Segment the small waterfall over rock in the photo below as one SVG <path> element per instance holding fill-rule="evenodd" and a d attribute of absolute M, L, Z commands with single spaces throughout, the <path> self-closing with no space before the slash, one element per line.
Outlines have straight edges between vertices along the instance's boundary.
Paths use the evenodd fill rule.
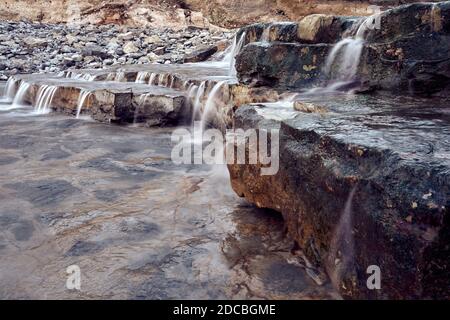
<path fill-rule="evenodd" d="M 127 81 L 126 80 L 126 75 L 124 71 L 120 71 L 115 74 L 114 81 L 121 82 Z"/>
<path fill-rule="evenodd" d="M 96 75 L 92 75 L 87 73 L 74 73 L 69 71 L 66 75 L 66 78 L 78 80 L 93 81 L 95 81 L 97 77 Z"/>
<path fill-rule="evenodd" d="M 77 107 L 76 118 L 79 119 L 83 106 L 84 107 L 86 99 L 87 100 L 91 94 L 91 92 L 87 90 L 83 89 L 80 92 L 77 104 Z"/>
<path fill-rule="evenodd" d="M 145 80 L 148 75 L 148 72 L 142 71 L 141 71 L 137 74 L 135 82 L 138 83 L 145 83 Z"/>
<path fill-rule="evenodd" d="M 4 93 L 4 100 L 9 101 L 13 101 L 16 89 L 16 86 L 17 82 L 14 78 L 10 77 L 7 82 L 6 85 Z"/>
<path fill-rule="evenodd" d="M 345 203 L 344 209 L 341 214 L 339 222 L 334 231 L 330 246 L 326 267 L 331 280 L 334 286 L 338 288 L 342 285 L 341 282 L 346 274 L 351 271 L 352 265 L 354 261 L 354 247 L 353 224 L 353 218 L 352 205 L 357 186 L 354 186 L 351 190 Z"/>
<path fill-rule="evenodd" d="M 222 62 L 226 64 L 229 68 L 229 76 L 235 78 L 237 74 L 235 67 L 236 59 L 237 54 L 239 53 L 243 46 L 244 41 L 246 36 L 246 32 L 243 32 L 238 42 L 237 37 L 237 35 L 234 37 L 232 46 L 227 49 L 226 52 L 225 56 L 223 57 Z"/>
<path fill-rule="evenodd" d="M 362 20 L 355 32 L 353 31 L 353 35 L 345 38 L 335 44 L 333 48 L 327 57 L 323 71 L 328 78 L 327 90 L 334 91 L 356 80 L 355 78 L 357 73 L 363 48 L 364 46 L 366 33 L 369 29 L 373 29 L 377 19 L 378 13 Z"/>
<path fill-rule="evenodd" d="M 17 91 L 13 100 L 13 106 L 22 106 L 25 101 L 26 95 L 31 85 L 28 83 L 24 81 L 23 80 L 20 84 L 19 88 Z"/>
<path fill-rule="evenodd" d="M 155 80 L 157 75 L 156 73 L 151 73 L 151 75 L 150 75 L 148 84 L 153 85 L 155 84 Z"/>
<path fill-rule="evenodd" d="M 137 124 L 139 116 L 139 112 L 140 110 L 144 105 L 146 100 L 149 95 L 148 93 L 146 94 L 141 94 L 138 100 L 138 102 L 136 106 L 135 107 L 133 120 L 133 124 Z"/>
<path fill-rule="evenodd" d="M 210 113 L 214 110 L 215 110 L 216 105 L 216 101 L 215 101 L 217 93 L 218 93 L 221 88 L 226 82 L 225 81 L 221 81 L 217 83 L 216 83 L 212 90 L 210 92 L 206 101 L 204 109 L 202 114 L 201 121 L 201 126 L 203 130 L 206 129 L 207 124 L 210 119 Z"/>
<path fill-rule="evenodd" d="M 206 82 L 204 81 L 202 81 L 200 85 L 198 87 L 196 91 L 193 107 L 192 121 L 198 120 L 200 118 L 201 112 L 201 100 L 203 96 L 205 88 Z"/>
<path fill-rule="evenodd" d="M 436 4 L 438 3 L 432 3 L 432 4 L 430 12 L 430 18 L 431 26 L 433 31 L 437 32 L 441 30 L 443 25 L 442 24 L 442 20 L 440 7 Z"/>
<path fill-rule="evenodd" d="M 175 79 L 176 78 L 172 75 L 170 75 L 170 77 L 169 88 L 173 88 L 174 83 Z"/>
<path fill-rule="evenodd" d="M 39 114 L 45 114 L 50 112 L 51 103 L 55 93 L 58 88 L 57 86 L 47 85 L 42 85 L 39 89 L 37 95 L 35 107 L 35 111 Z"/>
<path fill-rule="evenodd" d="M 271 26 L 269 23 L 269 25 L 265 27 L 261 36 L 260 41 L 261 42 L 270 42 L 270 34 Z"/>

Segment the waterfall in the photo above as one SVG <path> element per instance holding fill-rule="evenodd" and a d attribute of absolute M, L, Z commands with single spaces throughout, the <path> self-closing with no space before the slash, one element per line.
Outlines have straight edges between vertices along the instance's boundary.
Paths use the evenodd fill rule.
<path fill-rule="evenodd" d="M 120 71 L 118 72 L 117 72 L 115 76 L 114 81 L 121 82 L 123 82 L 126 78 L 125 72 L 121 71 Z"/>
<path fill-rule="evenodd" d="M 6 85 L 3 98 L 4 97 L 9 102 L 11 102 L 14 98 L 16 87 L 17 80 L 14 78 L 10 77 L 7 82 Z"/>
<path fill-rule="evenodd" d="M 167 87 L 168 83 L 169 74 L 162 74 L 160 78 L 160 82 L 159 85 L 162 86 Z"/>
<path fill-rule="evenodd" d="M 198 86 L 195 97 L 193 107 L 192 121 L 195 121 L 200 115 L 201 103 L 202 95 L 203 97 L 206 82 L 204 81 L 203 80 L 199 86 Z"/>
<path fill-rule="evenodd" d="M 352 205 L 357 186 L 354 186 L 348 196 L 338 224 L 334 231 L 330 246 L 330 250 L 327 259 L 326 267 L 331 280 L 334 286 L 338 289 L 341 285 L 341 282 L 346 273 L 350 272 L 354 259 L 354 248 L 353 225 L 353 218 Z"/>
<path fill-rule="evenodd" d="M 88 73 L 74 73 L 70 71 L 66 73 L 66 78 L 78 80 L 93 81 L 98 77 L 96 75 L 92 75 Z M 63 75 L 63 73 L 61 73 L 57 75 Z"/>
<path fill-rule="evenodd" d="M 365 34 L 373 26 L 378 14 L 375 14 L 363 20 L 359 26 L 354 36 L 347 37 L 336 43 L 327 58 L 323 70 L 324 74 L 328 76 L 330 82 L 328 88 L 337 89 L 341 86 L 355 80 L 355 77 L 357 73 L 360 62 L 361 55 L 365 41 Z M 333 66 L 337 66 L 337 70 L 333 70 Z"/>
<path fill-rule="evenodd" d="M 21 106 L 25 101 L 26 95 L 28 91 L 31 86 L 29 83 L 22 81 L 13 100 L 13 103 L 11 103 L 15 106 Z"/>
<path fill-rule="evenodd" d="M 432 31 L 434 31 L 436 32 L 441 30 L 442 28 L 442 21 L 441 12 L 440 8 L 437 3 L 432 3 L 430 13 L 431 19 L 430 17 Z"/>
<path fill-rule="evenodd" d="M 260 42 L 270 42 L 270 33 L 271 25 L 269 24 L 268 26 L 264 28 L 263 32 L 260 39 Z"/>
<path fill-rule="evenodd" d="M 138 83 L 145 83 L 145 78 L 147 77 L 148 73 L 149 72 L 141 71 L 139 72 L 138 72 L 135 82 Z"/>
<path fill-rule="evenodd" d="M 151 93 L 146 93 L 148 94 L 141 94 L 138 100 L 138 103 L 136 107 L 135 106 L 134 115 L 133 124 L 136 124 L 138 120 L 139 111 L 144 104 L 147 98 L 150 94 Z"/>
<path fill-rule="evenodd" d="M 85 102 L 91 94 L 91 92 L 85 89 L 81 89 L 80 92 L 77 104 L 77 107 L 76 118 L 79 119 L 82 109 L 85 103 Z"/>
<path fill-rule="evenodd" d="M 222 61 L 224 63 L 228 66 L 229 70 L 229 76 L 235 78 L 236 76 L 236 68 L 235 70 L 236 57 L 242 48 L 246 35 L 246 34 L 247 33 L 243 32 L 238 42 L 237 39 L 237 35 L 234 37 L 232 46 L 227 49 Z"/>
<path fill-rule="evenodd" d="M 155 79 L 157 75 L 156 73 L 151 73 L 149 80 L 149 82 L 147 82 L 151 85 L 154 85 L 155 81 Z"/>
<path fill-rule="evenodd" d="M 175 78 L 174 75 L 170 75 L 170 79 L 169 88 L 173 88 Z"/>
<path fill-rule="evenodd" d="M 42 85 L 39 89 L 37 95 L 36 101 L 35 110 L 38 114 L 45 114 L 50 112 L 51 103 L 57 88 L 56 86 L 46 85 Z"/>
<path fill-rule="evenodd" d="M 215 84 L 215 85 L 209 94 L 202 114 L 201 121 L 201 128 L 204 130 L 206 127 L 209 115 L 211 112 L 216 106 L 215 99 L 216 99 L 216 95 L 219 91 L 222 86 L 226 83 L 225 81 L 221 81 Z"/>

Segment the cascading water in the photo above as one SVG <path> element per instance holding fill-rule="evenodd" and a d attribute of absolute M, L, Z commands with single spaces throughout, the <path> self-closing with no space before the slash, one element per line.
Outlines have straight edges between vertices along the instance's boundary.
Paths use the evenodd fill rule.
<path fill-rule="evenodd" d="M 51 105 L 54 95 L 58 88 L 59 87 L 47 85 L 42 85 L 39 89 L 37 95 L 35 109 L 36 113 L 41 114 L 45 114 L 50 112 L 50 109 Z"/>
<path fill-rule="evenodd" d="M 14 78 L 10 77 L 7 82 L 6 85 L 4 95 L 2 99 L 3 100 L 11 103 L 14 98 L 16 88 L 16 84 L 17 82 Z"/>
<path fill-rule="evenodd" d="M 335 45 L 327 57 L 323 71 L 325 75 L 329 78 L 327 88 L 330 92 L 336 90 L 354 81 L 359 67 L 361 55 L 364 45 L 366 32 L 374 26 L 374 21 L 376 21 L 378 14 L 376 14 L 365 19 L 360 23 L 354 36 L 344 38 Z"/>
<path fill-rule="evenodd" d="M 146 100 L 149 95 L 149 93 L 145 94 L 141 94 L 138 100 L 138 103 L 136 107 L 135 106 L 134 115 L 133 124 L 136 124 L 138 121 L 139 112 L 140 110 L 143 106 Z"/>
<path fill-rule="evenodd" d="M 227 49 L 222 61 L 229 69 L 229 76 L 235 78 L 237 73 L 235 67 L 237 53 L 238 54 L 242 48 L 246 36 L 246 32 L 243 32 L 238 42 L 237 39 L 237 35 L 234 37 L 232 46 Z"/>
<path fill-rule="evenodd" d="M 155 84 L 155 80 L 157 75 L 156 73 L 151 73 L 151 75 L 150 75 L 148 84 L 153 85 Z"/>
<path fill-rule="evenodd" d="M 16 93 L 12 104 L 13 106 L 18 107 L 22 106 L 25 101 L 26 95 L 30 87 L 30 84 L 26 82 L 22 81 L 20 84 L 19 88 Z"/>
<path fill-rule="evenodd" d="M 221 81 L 217 83 L 216 83 L 212 90 L 211 90 L 209 94 L 202 114 L 201 121 L 201 127 L 203 130 L 206 129 L 210 116 L 210 113 L 214 110 L 215 110 L 216 105 L 216 101 L 215 101 L 217 93 L 218 93 L 221 88 L 226 82 L 225 81 Z"/>
<path fill-rule="evenodd" d="M 91 92 L 87 90 L 83 89 L 80 92 L 77 104 L 77 107 L 76 118 L 79 119 L 83 106 L 84 107 L 86 99 L 87 100 L 91 94 Z"/>
<path fill-rule="evenodd" d="M 126 77 L 125 73 L 126 72 L 120 71 L 118 72 L 117 72 L 115 76 L 114 81 L 121 82 L 126 81 Z"/>
<path fill-rule="evenodd" d="M 353 218 L 352 205 L 357 186 L 354 186 L 348 196 L 338 224 L 334 232 L 330 245 L 330 250 L 327 259 L 327 271 L 334 286 L 337 288 L 341 286 L 341 282 L 346 274 L 351 271 L 351 268 L 354 261 L 354 248 L 353 225 Z"/>
<path fill-rule="evenodd" d="M 135 82 L 138 83 L 145 83 L 145 80 L 148 75 L 148 72 L 143 71 L 139 71 L 141 72 L 138 72 Z"/>
<path fill-rule="evenodd" d="M 271 25 L 269 25 L 265 27 L 261 36 L 260 41 L 261 42 L 266 42 L 266 43 L 270 41 L 270 35 Z"/>
<path fill-rule="evenodd" d="M 195 97 L 193 107 L 192 121 L 194 121 L 200 118 L 201 112 L 201 100 L 203 96 L 205 88 L 206 82 L 204 81 L 203 80 L 199 86 L 198 86 Z"/>

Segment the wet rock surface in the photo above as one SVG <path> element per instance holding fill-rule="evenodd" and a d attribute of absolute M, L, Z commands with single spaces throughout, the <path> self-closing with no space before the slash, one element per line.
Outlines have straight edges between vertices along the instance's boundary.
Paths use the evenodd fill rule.
<path fill-rule="evenodd" d="M 99 26 L 89 25 L 81 26 L 61 24 L 47 24 L 23 22 L 0 22 L 0 80 L 5 80 L 11 75 L 25 73 L 48 72 L 57 72 L 72 68 L 103 68 L 108 66 L 130 64 L 169 63 L 183 62 L 185 55 L 200 61 L 204 56 L 198 57 L 194 54 L 198 47 L 214 45 L 221 40 L 229 38 L 229 34 L 219 31 L 213 31 L 191 28 L 187 28 L 183 31 L 176 31 L 162 27 L 158 28 L 142 28 L 113 25 L 103 25 Z"/>
<path fill-rule="evenodd" d="M 320 83 L 321 79 L 321 68 L 331 48 L 328 44 L 308 45 L 292 43 L 282 43 L 276 42 L 272 43 L 256 42 L 245 46 L 237 58 L 236 67 L 239 77 L 240 82 L 257 86 L 268 85 L 286 89 L 288 88 L 311 87 Z"/>
<path fill-rule="evenodd" d="M 307 103 L 316 103 L 329 109 L 327 113 L 291 112 L 292 104 L 286 107 L 284 119 L 274 120 L 274 114 L 282 115 L 280 107 L 274 108 L 269 105 L 241 107 L 236 113 L 235 124 L 237 128 L 280 129 L 280 171 L 274 176 L 260 176 L 261 165 L 229 165 L 233 189 L 240 195 L 260 207 L 272 208 L 283 213 L 290 233 L 312 262 L 326 270 L 335 285 L 346 298 L 450 298 L 448 275 L 450 269 L 449 260 L 449 175 L 450 158 L 448 100 L 434 100 L 385 97 L 312 97 Z M 381 290 L 368 290 L 366 268 L 372 264 L 380 267 L 383 280 Z M 402 105 L 398 104 L 397 99 L 402 99 Z"/>
<path fill-rule="evenodd" d="M 360 72 L 361 78 L 366 85 L 375 89 L 406 91 L 412 93 L 429 95 L 443 91 L 448 93 L 450 82 L 450 29 L 447 22 L 450 15 L 450 1 L 434 4 L 413 4 L 388 11 L 380 15 L 380 29 L 369 30 L 367 34 L 367 44 L 361 59 L 362 64 Z"/>
<path fill-rule="evenodd" d="M 174 165 L 170 158 L 172 144 L 170 139 L 171 129 L 151 129 L 108 125 L 86 120 L 78 120 L 58 115 L 35 116 L 28 108 L 5 111 L 0 104 L 1 149 L 3 161 L 0 176 L 0 227 L 2 231 L 0 238 L 0 297 L 4 299 L 28 298 L 47 299 L 172 299 L 281 298 L 306 299 L 339 298 L 329 284 L 319 286 L 307 273 L 308 268 L 300 254 L 290 252 L 294 242 L 283 232 L 283 221 L 278 213 L 257 209 L 238 198 L 229 187 L 226 168 L 214 168 L 204 165 Z M 66 268 L 75 264 L 80 267 L 82 275 L 81 292 L 65 289 L 67 277 Z"/>
<path fill-rule="evenodd" d="M 238 78 L 246 83 L 272 81 L 274 86 L 300 90 L 311 85 L 324 87 L 339 81 L 354 81 L 353 86 L 357 86 L 364 91 L 382 90 L 386 91 L 407 92 L 411 94 L 448 95 L 450 62 L 448 17 L 450 16 L 450 2 L 420 3 L 401 6 L 374 15 L 369 19 L 362 17 L 346 17 L 317 14 L 305 17 L 297 24 L 258 24 L 243 28 L 240 32 L 246 31 L 246 45 L 237 58 Z M 333 60 L 327 62 L 328 56 L 332 54 L 331 50 L 326 52 L 317 52 L 318 48 L 337 42 Z M 299 47 L 310 43 L 310 53 L 299 53 Z M 284 68 L 284 59 L 290 67 Z M 342 72 L 352 74 L 343 77 Z M 295 81 L 300 78 L 309 81 Z M 354 67 L 351 61 L 356 61 Z M 276 34 L 281 33 L 284 37 Z"/>

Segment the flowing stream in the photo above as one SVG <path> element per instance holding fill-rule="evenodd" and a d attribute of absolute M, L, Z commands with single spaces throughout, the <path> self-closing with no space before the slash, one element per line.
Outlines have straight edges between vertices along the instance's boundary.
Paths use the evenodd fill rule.
<path fill-rule="evenodd" d="M 28 108 L 7 111 L 0 107 L 0 168 L 0 187 L 2 202 L 0 210 L 0 298 L 63 299 L 203 299 L 252 298 L 321 299 L 338 297 L 330 285 L 319 286 L 308 273 L 302 258 L 291 253 L 292 240 L 285 236 L 282 217 L 277 213 L 255 208 L 236 196 L 231 189 L 227 169 L 222 166 L 192 165 L 175 165 L 170 158 L 171 147 L 170 134 L 176 128 L 156 129 L 110 125 L 58 115 L 26 116 Z M 66 290 L 66 267 L 77 264 L 82 272 L 81 291 Z M 54 89 L 48 86 L 41 88 L 39 105 L 43 111 L 51 102 Z"/>

